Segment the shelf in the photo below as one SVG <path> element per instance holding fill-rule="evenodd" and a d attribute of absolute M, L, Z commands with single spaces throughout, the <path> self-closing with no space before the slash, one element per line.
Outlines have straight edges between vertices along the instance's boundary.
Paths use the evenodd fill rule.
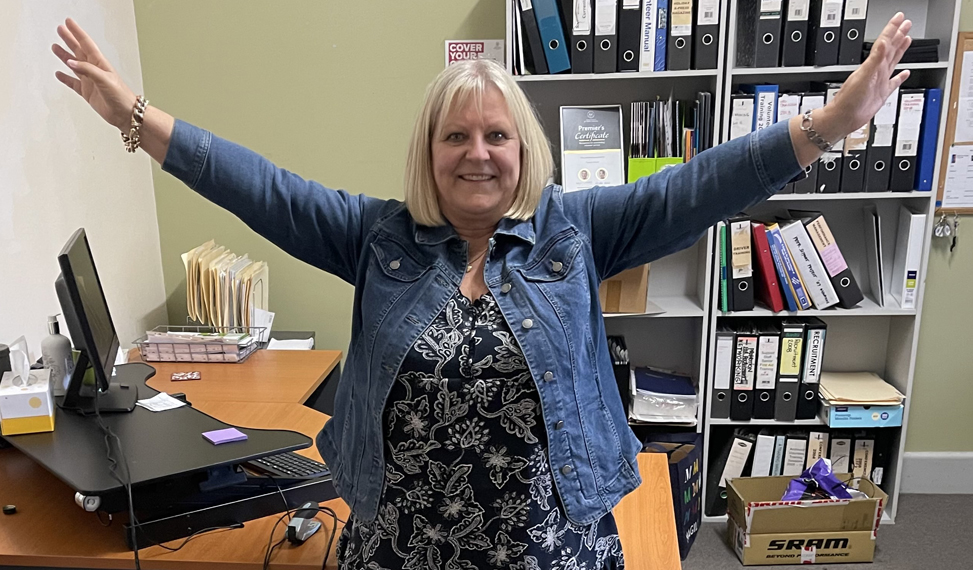
<path fill-rule="evenodd" d="M 519 82 L 571 81 L 586 81 L 610 79 L 653 79 L 676 78 L 716 77 L 718 73 L 716 69 L 710 70 L 695 70 L 652 72 L 629 72 L 578 74 L 547 74 L 519 76 L 514 76 L 515 80 Z"/>
<path fill-rule="evenodd" d="M 790 421 L 781 421 L 764 419 L 746 420 L 734 420 L 719 418 L 711 418 L 708 422 L 712 425 L 752 426 L 813 426 L 826 425 L 822 419 L 817 417 L 812 419 L 805 419 Z"/>
<path fill-rule="evenodd" d="M 928 191 L 896 192 L 886 192 L 835 193 L 801 194 L 778 194 L 770 197 L 768 201 L 782 201 L 786 202 L 803 201 L 856 200 L 890 199 L 890 200 L 920 198 L 929 199 L 933 194 Z"/>
<path fill-rule="evenodd" d="M 892 306 L 880 307 L 872 300 L 867 295 L 858 306 L 852 309 L 830 308 L 822 310 L 813 308 L 808 310 L 796 312 L 783 311 L 775 313 L 764 307 L 757 306 L 754 310 L 718 314 L 719 317 L 761 317 L 774 316 L 779 317 L 824 316 L 828 317 L 851 316 L 889 316 L 916 315 L 916 309 L 904 309 L 897 306 L 892 298 L 888 299 Z"/>
<path fill-rule="evenodd" d="M 838 75 L 855 71 L 860 65 L 834 65 L 836 66 L 818 67 L 809 66 L 791 67 L 761 68 L 733 68 L 730 73 L 732 77 L 759 77 L 792 75 L 817 76 Z M 900 70 L 948 69 L 948 62 L 932 62 L 928 63 L 899 64 L 895 69 Z"/>
<path fill-rule="evenodd" d="M 603 317 L 608 318 L 700 318 L 704 317 L 704 310 L 695 298 L 685 297 L 670 296 L 668 297 L 651 297 L 647 309 L 651 312 L 647 313 L 605 313 Z M 657 313 L 651 313 L 653 304 L 665 312 Z"/>

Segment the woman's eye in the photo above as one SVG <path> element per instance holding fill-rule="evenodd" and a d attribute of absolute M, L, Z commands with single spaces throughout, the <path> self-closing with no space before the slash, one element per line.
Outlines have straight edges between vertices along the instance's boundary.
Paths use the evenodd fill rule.
<path fill-rule="evenodd" d="M 462 141 L 464 137 L 461 133 L 452 133 L 448 135 L 447 134 L 446 140 L 452 142 L 457 142 Z"/>
<path fill-rule="evenodd" d="M 504 133 L 500 132 L 494 132 L 490 134 L 490 140 L 493 141 L 502 141 L 507 139 L 506 135 Z"/>

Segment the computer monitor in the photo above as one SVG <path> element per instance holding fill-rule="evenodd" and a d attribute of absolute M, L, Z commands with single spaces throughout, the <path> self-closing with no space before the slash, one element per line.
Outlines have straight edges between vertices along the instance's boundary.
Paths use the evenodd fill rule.
<path fill-rule="evenodd" d="M 111 382 L 113 367 L 119 346 L 119 342 L 86 235 L 83 227 L 74 233 L 57 256 L 61 272 L 54 285 L 75 348 L 80 354 L 68 384 L 65 396 L 58 403 L 59 407 L 85 412 L 129 412 L 134 409 L 137 396 L 137 387 Z M 84 385 L 84 378 L 89 366 L 93 369 L 95 385 Z"/>

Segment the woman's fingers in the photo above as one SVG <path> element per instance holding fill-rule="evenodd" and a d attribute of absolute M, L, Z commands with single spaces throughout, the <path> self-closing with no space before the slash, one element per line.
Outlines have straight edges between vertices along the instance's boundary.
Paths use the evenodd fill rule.
<path fill-rule="evenodd" d="M 909 78 L 910 74 L 910 70 L 903 70 L 895 76 L 890 80 L 890 94 L 896 89 L 900 88 L 903 83 Z"/>
<path fill-rule="evenodd" d="M 59 25 L 57 29 L 58 34 L 75 57 L 71 58 L 74 59 L 84 58 L 85 55 L 80 44 L 73 34 L 69 31 L 67 27 L 63 25 Z"/>
<path fill-rule="evenodd" d="M 890 20 L 883 29 L 875 43 L 883 38 L 888 40 L 892 39 L 902 23 L 905 19 L 903 12 L 897 12 Z"/>
<path fill-rule="evenodd" d="M 74 90 L 78 94 L 83 96 L 81 90 L 81 82 L 76 78 L 70 76 L 62 72 L 58 71 L 55 74 L 56 78 L 65 85 Z"/>
<path fill-rule="evenodd" d="M 104 58 L 96 44 L 84 30 L 73 19 L 69 18 L 66 21 L 68 29 L 74 36 L 80 44 L 87 56 L 87 60 L 102 67 L 105 62 Z"/>
<path fill-rule="evenodd" d="M 911 36 L 906 36 L 902 43 L 895 52 L 893 61 L 893 65 L 896 65 L 900 62 L 906 51 L 911 44 L 912 40 Z"/>
<path fill-rule="evenodd" d="M 67 64 L 77 75 L 85 77 L 100 85 L 104 85 L 107 79 L 106 76 L 106 72 L 95 65 L 89 62 L 74 60 L 68 60 Z"/>
<path fill-rule="evenodd" d="M 69 60 L 73 60 L 77 59 L 75 56 L 66 50 L 58 44 L 53 44 L 52 49 L 53 53 L 66 65 Z"/>

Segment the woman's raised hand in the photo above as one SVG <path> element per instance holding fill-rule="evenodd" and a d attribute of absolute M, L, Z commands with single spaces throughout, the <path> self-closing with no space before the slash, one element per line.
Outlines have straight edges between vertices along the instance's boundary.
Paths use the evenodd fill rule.
<path fill-rule="evenodd" d="M 845 133 L 851 133 L 870 121 L 879 110 L 894 90 L 900 87 L 909 78 L 909 71 L 905 70 L 892 77 L 895 68 L 911 43 L 911 37 L 907 36 L 913 23 L 900 12 L 893 16 L 873 45 L 868 57 L 846 80 L 833 101 L 828 105 L 834 113 L 834 119 L 844 125 Z"/>
<path fill-rule="evenodd" d="M 57 71 L 55 74 L 58 80 L 75 91 L 105 120 L 123 132 L 128 133 L 136 96 L 122 80 L 88 34 L 75 22 L 70 18 L 62 25 L 58 26 L 57 32 L 67 48 L 55 43 L 52 47 L 54 53 L 76 76 Z"/>

